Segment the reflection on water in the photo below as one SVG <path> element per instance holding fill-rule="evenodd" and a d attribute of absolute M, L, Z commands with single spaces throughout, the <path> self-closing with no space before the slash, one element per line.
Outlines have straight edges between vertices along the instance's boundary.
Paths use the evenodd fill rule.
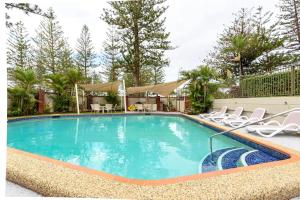
<path fill-rule="evenodd" d="M 34 121 L 25 121 L 13 122 L 8 124 L 8 146 L 45 156 L 56 159 L 125 177 L 141 179 L 159 179 L 193 174 L 197 173 L 200 160 L 208 153 L 208 138 L 214 131 L 184 118 L 172 116 L 116 116 L 112 117 L 83 117 L 71 119 L 62 118 L 56 119 L 49 119 Z M 242 145 L 228 138 L 221 137 L 216 140 L 215 144 L 216 148 L 235 146 L 240 146 Z"/>

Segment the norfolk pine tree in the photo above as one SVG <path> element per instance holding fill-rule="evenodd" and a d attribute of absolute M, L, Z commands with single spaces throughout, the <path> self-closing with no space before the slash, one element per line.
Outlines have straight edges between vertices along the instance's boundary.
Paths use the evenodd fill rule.
<path fill-rule="evenodd" d="M 85 78 L 86 80 L 88 77 L 88 69 L 95 66 L 95 61 L 96 55 L 94 51 L 94 49 L 91 38 L 88 26 L 87 25 L 83 25 L 80 37 L 78 38 L 77 43 L 76 54 L 77 52 L 76 59 L 76 63 L 80 70 L 82 70 Z"/>
<path fill-rule="evenodd" d="M 9 67 L 14 68 L 18 67 L 24 69 L 31 68 L 31 47 L 29 37 L 24 24 L 20 21 L 10 27 L 10 30 L 7 42 L 7 63 L 11 66 Z"/>
<path fill-rule="evenodd" d="M 293 51 L 300 51 L 300 0 L 280 0 L 280 2 L 279 7 L 281 12 L 279 18 L 280 16 L 280 24 L 282 27 L 282 35 L 288 39 L 288 43 L 287 48 L 288 48 Z"/>
<path fill-rule="evenodd" d="M 36 30 L 37 36 L 33 40 L 35 43 L 35 62 L 39 64 L 35 67 L 40 67 L 45 69 L 38 69 L 38 71 L 44 71 L 47 73 L 55 74 L 63 71 L 65 66 L 62 65 L 62 58 L 64 54 L 65 48 L 67 48 L 66 41 L 63 36 L 63 32 L 61 27 L 54 14 L 54 12 L 51 7 L 48 12 L 51 18 L 44 18 L 41 22 L 39 26 L 37 32 Z"/>
<path fill-rule="evenodd" d="M 104 73 L 105 77 L 108 82 L 116 81 L 118 78 L 120 74 L 120 64 L 119 62 L 120 58 L 119 47 L 120 49 L 119 43 L 119 39 L 117 34 L 116 29 L 114 26 L 110 26 L 106 34 L 106 39 L 103 44 L 104 52 L 102 58 L 102 65 L 104 69 Z"/>
<path fill-rule="evenodd" d="M 154 66 L 166 66 L 169 62 L 164 56 L 164 52 L 172 48 L 168 39 L 170 34 L 164 27 L 166 18 L 163 15 L 168 7 L 163 5 L 167 0 L 141 0 L 137 1 L 115 1 L 109 2 L 111 9 L 104 9 L 104 13 L 101 18 L 110 25 L 116 26 L 120 35 L 120 52 L 122 56 L 122 60 L 123 72 L 132 74 L 134 86 L 139 86 L 150 82 L 151 76 L 153 76 L 153 70 L 150 68 Z"/>

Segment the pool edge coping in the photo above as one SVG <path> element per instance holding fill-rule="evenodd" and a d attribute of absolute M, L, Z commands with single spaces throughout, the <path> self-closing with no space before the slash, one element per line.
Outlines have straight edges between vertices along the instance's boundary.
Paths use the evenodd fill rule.
<path fill-rule="evenodd" d="M 8 157 L 10 153 L 22 155 L 29 157 L 33 159 L 44 161 L 74 170 L 77 170 L 92 175 L 96 175 L 108 179 L 122 183 L 139 185 L 142 186 L 147 186 L 171 184 L 194 180 L 198 180 L 202 179 L 216 176 L 220 175 L 224 175 L 258 169 L 262 168 L 278 166 L 292 163 L 300 160 L 300 156 L 296 155 L 293 151 L 279 145 L 275 145 L 271 142 L 259 140 L 253 136 L 243 134 L 238 131 L 231 132 L 238 137 L 248 140 L 266 147 L 271 149 L 275 151 L 278 151 L 289 156 L 289 158 L 282 160 L 242 167 L 234 168 L 223 170 L 185 176 L 176 177 L 157 180 L 143 180 L 139 179 L 127 178 L 107 173 L 102 171 L 80 166 L 46 157 L 13 148 L 7 147 Z M 231 129 L 226 127 L 219 125 L 215 123 L 204 120 L 196 116 L 179 113 L 150 113 L 156 115 L 176 115 L 184 117 L 197 122 L 201 124 L 207 125 L 217 129 L 224 130 Z M 97 116 L 111 116 L 111 114 L 101 114 Z M 144 115 L 144 113 L 127 113 L 131 115 L 131 114 Z M 125 113 L 119 113 L 116 115 L 128 115 Z M 68 116 L 78 116 L 73 114 L 69 115 Z M 51 117 L 52 115 L 42 115 Z M 65 116 L 67 115 L 59 115 L 61 116 Z M 80 116 L 84 116 L 84 114 Z"/>

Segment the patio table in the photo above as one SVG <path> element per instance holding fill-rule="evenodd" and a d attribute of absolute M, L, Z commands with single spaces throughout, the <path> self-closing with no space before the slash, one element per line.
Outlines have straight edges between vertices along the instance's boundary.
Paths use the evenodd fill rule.
<path fill-rule="evenodd" d="M 106 106 L 101 106 L 100 104 L 100 108 L 102 111 L 102 113 L 104 113 L 105 109 Z"/>

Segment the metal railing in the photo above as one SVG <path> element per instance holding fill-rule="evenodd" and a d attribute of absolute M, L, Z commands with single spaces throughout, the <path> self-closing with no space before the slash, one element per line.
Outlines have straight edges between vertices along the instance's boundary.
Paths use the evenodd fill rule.
<path fill-rule="evenodd" d="M 223 93 L 218 93 L 215 97 L 220 99 L 224 98 L 228 99 L 229 98 L 241 98 L 262 97 L 285 96 L 295 96 L 300 95 L 300 63 L 296 63 L 292 65 L 288 65 L 277 67 L 275 69 L 268 71 L 255 72 L 255 73 L 247 75 L 243 75 L 238 86 L 232 86 L 229 92 L 225 94 Z"/>
<path fill-rule="evenodd" d="M 240 87 L 240 97 L 255 97 L 278 96 L 291 96 L 300 95 L 300 66 L 298 65 L 296 66 L 283 66 L 272 71 L 259 74 L 252 75 L 246 76 L 241 80 Z"/>
<path fill-rule="evenodd" d="M 273 115 L 269 117 L 264 118 L 260 120 L 246 124 L 245 125 L 230 129 L 230 130 L 225 131 L 217 133 L 211 136 L 210 136 L 209 140 L 210 152 L 211 161 L 213 162 L 213 138 L 215 138 L 217 136 L 232 132 L 233 131 L 243 128 L 247 127 L 247 126 L 251 125 L 268 120 L 276 117 L 281 116 L 288 113 L 295 111 L 300 111 L 300 108 L 295 108 L 293 109 L 279 113 L 275 115 Z"/>

